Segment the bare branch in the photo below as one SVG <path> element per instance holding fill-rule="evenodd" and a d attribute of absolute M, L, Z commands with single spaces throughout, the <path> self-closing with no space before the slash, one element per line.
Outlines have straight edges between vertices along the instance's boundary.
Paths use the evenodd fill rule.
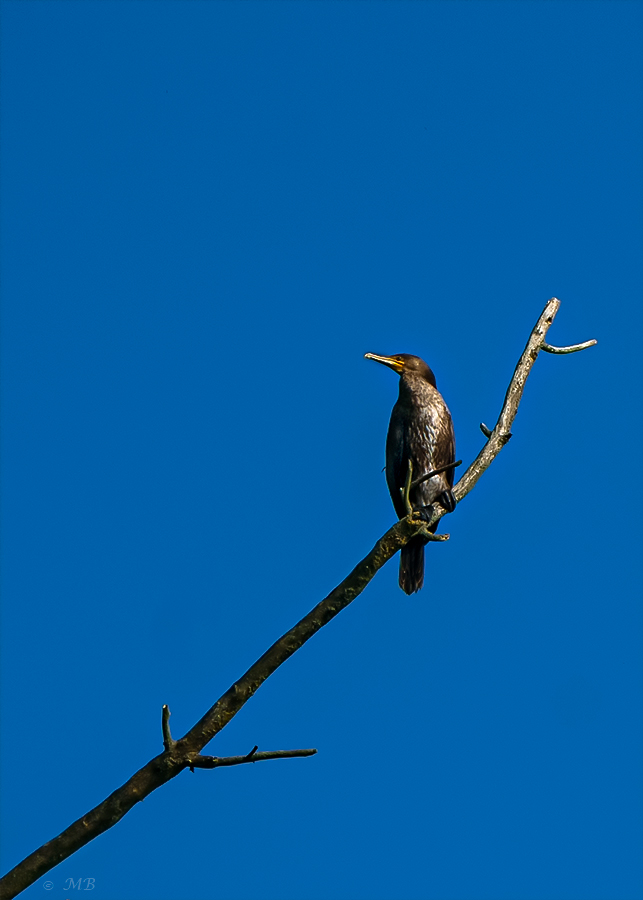
<path fill-rule="evenodd" d="M 417 479 L 411 484 L 411 488 L 414 488 L 433 477 L 437 475 L 460 466 L 463 460 L 459 460 L 445 465 L 433 470 Z"/>
<path fill-rule="evenodd" d="M 558 347 L 550 345 L 544 341 L 542 344 L 541 349 L 549 353 L 556 354 L 567 354 L 576 352 L 588 348 L 597 344 L 597 340 L 590 340 L 585 342 L 564 347 Z"/>
<path fill-rule="evenodd" d="M 218 758 L 201 756 L 200 751 L 224 728 L 271 674 L 361 593 L 379 569 L 416 535 L 422 535 L 430 541 L 445 541 L 450 536 L 433 534 L 427 528 L 448 512 L 438 504 L 434 504 L 431 518 L 427 523 L 413 513 L 400 520 L 378 541 L 370 552 L 340 584 L 306 616 L 271 646 L 211 708 L 184 737 L 176 741 L 172 739 L 169 726 L 169 709 L 164 706 L 162 720 L 165 751 L 150 761 L 104 801 L 21 862 L 0 881 L 0 900 L 10 900 L 56 865 L 115 824 L 139 801 L 187 768 L 213 768 L 272 758 L 311 755 L 316 751 L 272 751 L 272 755 L 258 753 L 256 747 L 245 757 Z M 509 385 L 498 421 L 492 431 L 480 425 L 488 440 L 480 453 L 455 486 L 454 491 L 458 504 L 468 494 L 511 436 L 510 429 L 517 412 L 527 378 L 540 349 L 550 352 L 572 352 L 593 345 L 592 341 L 570 348 L 554 349 L 545 344 L 545 337 L 561 303 L 552 297 L 535 325 Z M 410 465 L 404 492 L 407 510 L 411 513 L 408 495 L 412 484 L 412 469 Z"/>
<path fill-rule="evenodd" d="M 244 756 L 223 757 L 205 756 L 199 754 L 189 761 L 189 767 L 192 772 L 195 768 L 212 769 L 219 767 L 231 766 L 268 760 L 276 759 L 308 757 L 317 754 L 317 749 L 284 750 L 278 751 L 259 751 L 256 746 L 250 753 Z"/>
<path fill-rule="evenodd" d="M 560 306 L 560 300 L 551 297 L 534 327 L 521 357 L 517 364 L 506 394 L 501 413 L 493 430 L 488 434 L 489 429 L 481 424 L 481 430 L 489 438 L 484 447 L 456 485 L 454 491 L 458 504 L 465 497 L 511 437 L 511 427 L 517 413 L 527 379 L 540 350 L 550 346 L 545 344 L 545 338 Z M 574 345 L 577 350 L 596 343 L 591 341 L 581 345 Z M 436 520 L 445 513 L 438 508 L 436 512 Z"/>
<path fill-rule="evenodd" d="M 417 517 L 408 517 L 396 523 L 375 545 L 371 551 L 339 585 L 305 617 L 284 635 L 223 695 L 197 724 L 181 739 L 173 742 L 172 747 L 150 761 L 105 800 L 25 859 L 0 880 L 0 900 L 10 900 L 56 865 L 115 824 L 139 801 L 189 767 L 190 761 L 198 757 L 202 748 L 230 721 L 270 675 L 320 629 L 329 622 L 361 593 L 379 569 L 413 537 L 424 533 L 426 524 Z"/>

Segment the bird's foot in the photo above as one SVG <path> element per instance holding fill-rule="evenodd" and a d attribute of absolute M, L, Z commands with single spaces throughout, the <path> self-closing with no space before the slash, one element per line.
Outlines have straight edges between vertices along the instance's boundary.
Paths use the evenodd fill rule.
<path fill-rule="evenodd" d="M 434 508 L 431 504 L 423 507 L 415 507 L 412 512 L 417 515 L 425 522 L 429 523 L 434 512 Z"/>
<path fill-rule="evenodd" d="M 449 489 L 450 490 L 445 491 L 438 496 L 437 500 L 440 504 L 446 511 L 450 513 L 454 511 L 456 507 L 457 503 L 453 491 Z"/>
<path fill-rule="evenodd" d="M 413 509 L 412 514 L 418 516 L 422 521 L 427 523 L 428 527 L 422 531 L 422 535 L 426 541 L 444 541 L 449 540 L 449 534 L 434 534 L 439 523 L 430 524 L 434 509 L 433 505 L 428 505 L 423 507 L 417 507 Z"/>

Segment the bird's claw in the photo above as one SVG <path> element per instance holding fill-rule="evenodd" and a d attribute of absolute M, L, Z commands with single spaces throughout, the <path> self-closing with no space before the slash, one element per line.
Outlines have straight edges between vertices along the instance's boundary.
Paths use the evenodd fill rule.
<path fill-rule="evenodd" d="M 431 520 L 432 516 L 434 512 L 434 507 L 431 505 L 426 505 L 428 506 L 418 507 L 413 509 L 413 514 L 417 515 L 420 519 L 428 524 Z"/>
<path fill-rule="evenodd" d="M 450 513 L 454 511 L 456 507 L 457 503 L 453 491 L 450 489 L 440 494 L 437 499 L 440 504 L 446 511 Z"/>

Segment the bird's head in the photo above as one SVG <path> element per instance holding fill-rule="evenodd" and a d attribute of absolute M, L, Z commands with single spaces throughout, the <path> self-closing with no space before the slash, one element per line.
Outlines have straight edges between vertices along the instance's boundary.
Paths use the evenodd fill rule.
<path fill-rule="evenodd" d="M 422 359 L 414 355 L 402 353 L 391 356 L 384 356 L 371 353 L 366 353 L 365 358 L 373 360 L 391 368 L 400 376 L 407 375 L 414 375 L 424 379 L 435 387 L 435 378 L 431 369 Z"/>

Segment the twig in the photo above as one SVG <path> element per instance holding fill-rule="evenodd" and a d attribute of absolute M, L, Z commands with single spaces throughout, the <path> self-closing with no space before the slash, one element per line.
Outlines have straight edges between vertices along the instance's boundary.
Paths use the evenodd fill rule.
<path fill-rule="evenodd" d="M 195 768 L 212 769 L 219 767 L 224 767 L 275 759 L 296 758 L 307 757 L 317 754 L 317 749 L 286 750 L 278 751 L 258 751 L 256 746 L 253 751 L 244 756 L 222 757 L 206 756 L 198 754 L 189 761 L 189 768 L 193 772 Z"/>
<path fill-rule="evenodd" d="M 429 535 L 427 528 L 447 512 L 436 505 L 430 521 L 425 523 L 412 514 L 397 522 L 375 545 L 371 551 L 340 584 L 306 616 L 271 646 L 211 708 L 185 736 L 171 744 L 171 748 L 150 761 L 104 801 L 21 862 L 0 881 L 0 900 L 10 900 L 56 865 L 115 824 L 137 803 L 199 759 L 201 750 L 224 728 L 271 674 L 361 593 L 379 569 L 416 535 L 421 534 L 431 540 L 445 540 L 447 535 Z M 458 503 L 468 494 L 510 437 L 510 429 L 518 408 L 526 380 L 560 305 L 556 298 L 551 298 L 533 330 L 511 380 L 498 421 L 481 452 L 453 489 Z M 163 719 L 164 744 L 169 738 L 169 709 Z M 405 488 L 407 501 L 413 474 L 410 465 Z M 241 759 L 247 762 L 258 759 L 259 753 Z M 575 347 L 580 349 L 593 345 L 593 341 Z"/>
<path fill-rule="evenodd" d="M 435 469 L 415 480 L 411 485 L 411 490 L 434 476 L 455 468 L 462 464 L 462 460 L 458 460 L 458 461 L 450 463 Z"/>
<path fill-rule="evenodd" d="M 577 352 L 597 344 L 597 340 L 590 340 L 585 342 L 564 347 L 559 347 L 553 346 L 545 342 L 542 343 L 541 348 L 543 351 L 554 354 L 567 354 Z"/>
<path fill-rule="evenodd" d="M 409 457 L 407 474 L 404 487 L 401 490 L 404 505 L 407 516 L 412 515 L 413 511 L 410 499 L 410 492 L 412 485 L 412 480 L 413 466 L 412 461 Z"/>

